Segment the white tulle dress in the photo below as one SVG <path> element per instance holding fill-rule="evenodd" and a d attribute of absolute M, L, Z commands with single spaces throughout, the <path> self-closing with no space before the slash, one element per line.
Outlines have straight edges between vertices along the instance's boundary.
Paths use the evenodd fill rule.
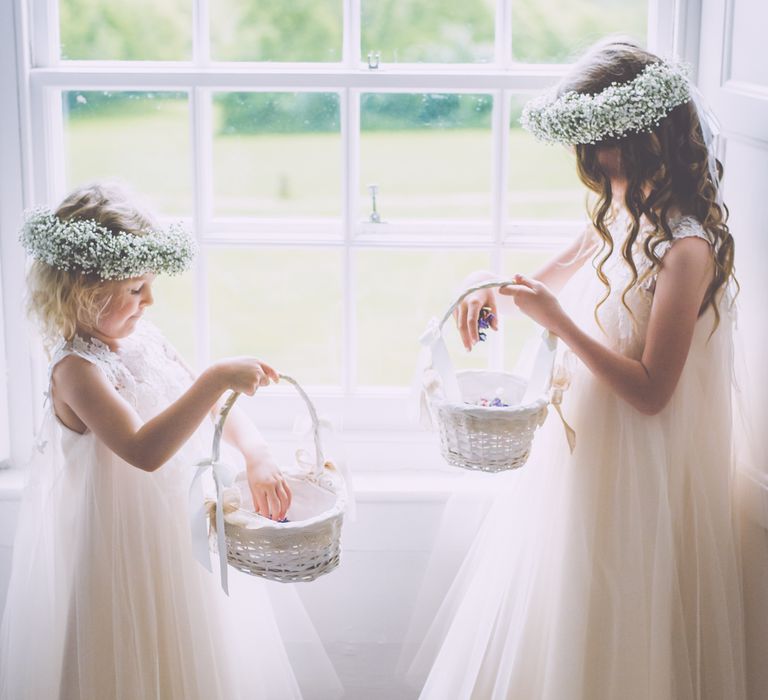
<path fill-rule="evenodd" d="M 441 577 L 428 574 L 410 641 L 417 639 L 409 677 L 422 688 L 421 700 L 743 700 L 745 696 L 743 614 L 736 539 L 732 517 L 731 390 L 732 376 L 732 311 L 723 299 L 719 327 L 713 332 L 713 312 L 709 310 L 698 319 L 686 364 L 670 402 L 658 415 L 643 416 L 576 361 L 562 411 L 576 431 L 576 449 L 570 454 L 559 419 L 551 416 L 537 436 L 530 461 L 518 471 L 490 477 L 497 493 L 453 583 L 441 592 Z M 614 290 L 598 314 L 606 335 L 596 325 L 593 312 L 605 289 L 588 262 L 580 269 L 559 297 L 578 324 L 619 352 L 634 358 L 641 357 L 653 296 L 653 277 L 626 297 L 635 321 L 620 302 L 630 272 L 616 252 L 605 268 Z M 674 237 L 708 237 L 696 220 L 680 217 L 673 222 Z M 462 529 L 462 513 L 449 505 L 442 541 L 451 546 L 450 528 Z M 621 217 L 611 227 L 618 251 L 627 226 Z M 443 601 L 436 612 L 424 615 L 432 599 Z M 642 253 L 635 255 L 642 273 Z"/>
<path fill-rule="evenodd" d="M 195 462 L 209 454 L 212 427 L 207 421 L 172 459 L 154 473 L 143 472 L 120 459 L 90 432 L 80 435 L 61 425 L 48 402 L 40 449 L 30 468 L 15 541 L 12 573 L 0 638 L 0 699 L 9 700 L 280 700 L 337 698 L 341 693 L 337 678 L 297 598 L 287 603 L 293 627 L 286 631 L 278 628 L 273 601 L 292 597 L 286 588 L 230 571 L 230 599 L 223 595 L 217 578 L 193 559 L 189 523 L 189 488 Z M 193 380 L 156 329 L 144 321 L 115 354 L 103 343 L 78 339 L 57 349 L 50 368 L 70 353 L 94 363 L 145 421 L 151 418 L 182 394 Z M 300 688 L 297 675 L 310 680 Z"/>

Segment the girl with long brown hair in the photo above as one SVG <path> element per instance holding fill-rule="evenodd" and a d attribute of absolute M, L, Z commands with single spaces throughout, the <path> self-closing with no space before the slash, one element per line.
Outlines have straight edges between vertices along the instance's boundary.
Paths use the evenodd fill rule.
<path fill-rule="evenodd" d="M 577 436 L 572 452 L 555 420 L 549 420 L 537 438 L 531 459 L 523 468 L 504 477 L 489 512 L 415 659 L 414 672 L 428 671 L 421 699 L 650 700 L 743 699 L 745 695 L 742 601 L 731 512 L 732 459 L 731 402 L 733 303 L 737 288 L 734 276 L 734 244 L 720 192 L 722 167 L 712 154 L 712 125 L 683 69 L 621 39 L 594 46 L 553 92 L 531 102 L 523 113 L 523 125 L 543 140 L 573 147 L 581 180 L 594 194 L 589 227 L 571 246 L 532 276 L 514 275 L 514 285 L 473 293 L 457 310 L 458 329 L 468 351 L 478 340 L 478 314 L 485 305 L 495 314 L 520 310 L 560 338 L 571 384 L 562 407 Z M 468 286 L 493 277 L 481 271 L 467 281 Z"/>

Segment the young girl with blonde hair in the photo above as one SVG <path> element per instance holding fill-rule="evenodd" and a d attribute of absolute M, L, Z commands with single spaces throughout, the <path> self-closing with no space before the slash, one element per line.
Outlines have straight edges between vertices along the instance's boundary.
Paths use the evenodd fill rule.
<path fill-rule="evenodd" d="M 468 297 L 457 312 L 458 327 L 467 350 L 478 341 L 478 315 L 483 306 L 506 313 L 519 309 L 558 337 L 568 350 L 562 368 L 570 367 L 570 385 L 561 409 L 577 434 L 572 454 L 558 422 L 549 420 L 537 437 L 531 459 L 522 469 L 499 478 L 498 494 L 412 666 L 415 677 L 425 677 L 421 700 L 618 700 L 743 700 L 745 696 L 745 649 L 738 555 L 732 517 L 732 414 L 731 407 L 734 243 L 720 196 L 721 167 L 711 149 L 711 124 L 695 103 L 694 91 L 683 70 L 627 41 L 611 40 L 594 47 L 553 92 L 528 104 L 522 124 L 541 139 L 573 147 L 580 178 L 596 196 L 589 228 L 566 250 L 532 276 L 514 275 L 514 284 Z M 480 271 L 467 280 L 468 286 L 493 278 Z"/>
<path fill-rule="evenodd" d="M 31 465 L 14 548 L 13 568 L 0 639 L 0 697 L 4 699 L 159 700 L 301 698 L 301 694 L 276 625 L 264 582 L 251 579 L 240 583 L 242 595 L 227 599 L 218 588 L 218 581 L 193 559 L 190 529 L 189 494 L 195 463 L 211 451 L 212 414 L 224 392 L 231 390 L 250 395 L 279 378 L 272 366 L 249 356 L 218 361 L 196 378 L 157 329 L 141 317 L 154 300 L 152 287 L 156 274 L 178 274 L 191 264 L 195 245 L 179 227 L 162 229 L 117 186 L 99 184 L 76 190 L 53 212 L 38 210 L 28 217 L 20 239 L 33 260 L 29 275 L 29 301 L 50 351 L 46 413 L 37 456 Z M 291 492 L 261 436 L 243 413 L 232 413 L 223 436 L 243 458 L 256 511 L 275 520 L 283 518 L 291 502 Z M 320 649 L 315 684 L 331 697 L 337 696 L 336 679 Z"/>

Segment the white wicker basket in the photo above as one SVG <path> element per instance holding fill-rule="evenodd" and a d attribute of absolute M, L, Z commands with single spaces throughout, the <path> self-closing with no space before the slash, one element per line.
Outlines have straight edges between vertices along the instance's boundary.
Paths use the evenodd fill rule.
<path fill-rule="evenodd" d="M 230 565 L 243 572 L 279 582 L 312 581 L 339 566 L 340 539 L 346 502 L 346 485 L 342 476 L 333 464 L 324 460 L 320 435 L 320 423 L 314 406 L 306 393 L 294 379 L 280 374 L 281 380 L 292 384 L 306 404 L 312 421 L 315 453 L 311 470 L 283 471 L 292 493 L 292 502 L 287 514 L 287 522 L 277 522 L 255 514 L 245 472 L 238 474 L 233 484 L 239 493 L 234 505 L 219 501 L 210 503 L 210 519 L 211 537 L 217 549 L 221 540 L 216 526 L 224 523 L 226 558 Z M 213 437 L 212 462 L 218 462 L 222 430 L 228 414 L 239 394 L 233 392 L 222 407 Z"/>
<path fill-rule="evenodd" d="M 429 350 L 429 367 L 439 375 L 440 381 L 437 385 L 425 374 L 424 383 L 431 411 L 439 428 L 442 455 L 448 463 L 462 468 L 487 472 L 496 472 L 519 468 L 527 461 L 536 429 L 541 426 L 546 418 L 550 401 L 549 392 L 557 342 L 555 335 L 545 332 L 534 366 L 532 376 L 527 379 L 508 372 L 473 370 L 454 372 L 442 335 L 443 327 L 463 299 L 478 290 L 515 284 L 508 281 L 488 283 L 467 289 L 451 306 L 439 322 L 434 318 L 421 341 Z M 483 406 L 476 403 L 480 399 L 493 397 L 500 392 L 508 406 Z"/>

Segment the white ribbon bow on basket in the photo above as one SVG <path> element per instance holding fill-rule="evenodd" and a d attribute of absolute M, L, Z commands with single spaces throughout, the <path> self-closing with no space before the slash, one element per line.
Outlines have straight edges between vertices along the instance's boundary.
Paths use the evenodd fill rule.
<path fill-rule="evenodd" d="M 194 556 L 208 571 L 212 572 L 209 550 L 208 509 L 202 490 L 201 477 L 210 469 L 212 473 L 216 491 L 216 505 L 215 509 L 217 544 L 222 589 L 228 594 L 227 558 L 224 519 L 225 506 L 224 499 L 224 490 L 233 484 L 236 471 L 232 466 L 212 458 L 208 458 L 195 463 L 196 470 L 191 483 L 189 493 L 190 523 L 193 551 Z"/>
<path fill-rule="evenodd" d="M 324 467 L 338 470 L 343 484 L 343 490 L 346 515 L 349 520 L 354 522 L 356 515 L 356 504 L 349 470 L 343 454 L 342 446 L 337 438 L 337 433 L 332 420 L 318 416 L 316 430 L 324 446 L 326 455 L 332 455 L 332 460 L 325 460 Z M 296 436 L 315 438 L 315 430 L 312 421 L 309 417 L 301 416 L 294 421 L 293 431 Z M 312 475 L 315 471 L 315 460 L 307 449 L 301 448 L 296 451 L 296 462 L 307 474 Z"/>
<path fill-rule="evenodd" d="M 571 357 L 570 353 L 566 353 L 563 362 L 556 364 L 553 368 L 550 389 L 550 403 L 555 409 L 563 424 L 570 452 L 573 453 L 576 445 L 576 432 L 565 419 L 562 410 L 562 404 L 564 392 L 570 387 L 571 379 L 570 361 Z"/>
<path fill-rule="evenodd" d="M 438 318 L 434 317 L 429 320 L 425 330 L 419 340 L 421 349 L 411 392 L 415 404 L 412 417 L 424 428 L 433 429 L 435 421 L 432 411 L 432 399 L 439 394 L 444 398 L 456 401 L 460 401 L 460 392 L 448 350 L 443 337 L 441 324 Z"/>

